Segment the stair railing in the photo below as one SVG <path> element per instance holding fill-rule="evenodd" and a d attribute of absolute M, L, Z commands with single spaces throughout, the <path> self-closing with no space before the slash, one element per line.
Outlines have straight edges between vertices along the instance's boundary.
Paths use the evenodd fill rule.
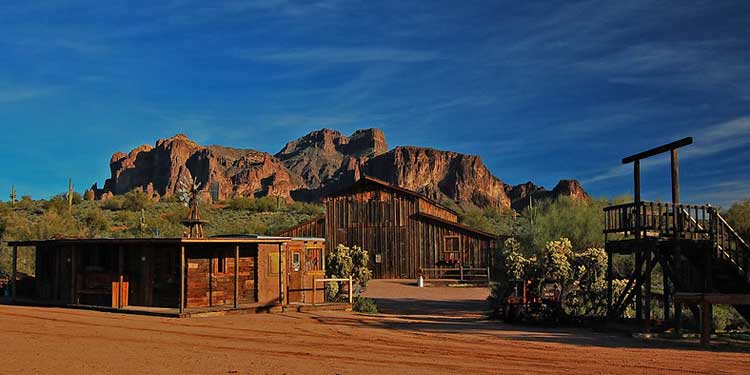
<path fill-rule="evenodd" d="M 737 267 L 738 272 L 750 281 L 748 273 L 748 266 L 750 262 L 750 247 L 736 232 L 719 213 L 717 209 L 709 207 L 708 216 L 709 229 L 705 230 L 703 226 L 696 218 L 691 215 L 690 211 L 686 210 L 682 210 L 682 215 L 690 226 L 696 229 L 694 233 L 700 233 L 705 239 L 709 239 L 715 241 L 717 252 L 716 256 L 722 256 Z"/>

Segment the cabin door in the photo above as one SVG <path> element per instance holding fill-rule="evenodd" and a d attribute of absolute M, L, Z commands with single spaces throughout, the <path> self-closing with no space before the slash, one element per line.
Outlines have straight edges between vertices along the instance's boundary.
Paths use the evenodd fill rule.
<path fill-rule="evenodd" d="M 288 301 L 291 303 L 304 303 L 304 286 L 303 279 L 304 271 L 303 267 L 304 263 L 304 250 L 300 248 L 291 248 L 288 252 L 289 259 L 287 264 L 289 265 L 288 273 L 289 277 L 288 282 Z"/>

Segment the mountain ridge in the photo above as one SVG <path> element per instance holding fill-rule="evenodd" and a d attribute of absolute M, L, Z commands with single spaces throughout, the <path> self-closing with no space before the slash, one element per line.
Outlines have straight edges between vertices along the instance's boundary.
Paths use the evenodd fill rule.
<path fill-rule="evenodd" d="M 196 179 L 205 187 L 209 199 L 218 200 L 246 196 L 256 197 L 275 196 L 287 200 L 314 202 L 333 192 L 344 188 L 365 174 L 422 194 L 437 201 L 450 201 L 462 205 L 523 209 L 530 199 L 540 199 L 566 196 L 576 199 L 587 199 L 588 195 L 577 180 L 561 180 L 551 191 L 530 182 L 517 185 L 508 185 L 491 173 L 479 156 L 426 147 L 399 146 L 389 149 L 383 131 L 375 128 L 360 129 L 348 136 L 336 130 L 323 128 L 286 143 L 275 155 L 262 151 L 216 145 L 202 146 L 183 134 L 157 140 L 154 146 L 142 144 L 127 153 L 115 152 L 110 159 L 110 175 L 102 189 L 92 186 L 97 197 L 103 199 L 135 189 L 142 190 L 155 200 L 175 194 L 184 179 Z"/>

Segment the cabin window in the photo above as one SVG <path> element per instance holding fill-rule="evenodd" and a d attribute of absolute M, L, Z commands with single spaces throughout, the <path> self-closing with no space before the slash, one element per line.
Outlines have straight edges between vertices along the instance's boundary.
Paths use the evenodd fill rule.
<path fill-rule="evenodd" d="M 301 254 L 298 252 L 293 252 L 292 255 L 292 266 L 294 271 L 299 271 L 301 268 Z"/>
<path fill-rule="evenodd" d="M 268 266 L 269 274 L 272 275 L 278 275 L 280 272 L 280 268 L 279 259 L 280 261 L 279 253 L 273 252 L 275 253 L 270 253 L 268 257 Z"/>
<path fill-rule="evenodd" d="M 215 273 L 220 274 L 226 273 L 227 267 L 227 257 L 223 256 L 219 256 L 216 258 L 215 269 L 214 268 Z"/>
<path fill-rule="evenodd" d="M 444 236 L 444 242 L 443 257 L 445 261 L 460 261 L 460 236 Z"/>
<path fill-rule="evenodd" d="M 314 249 L 307 249 L 306 260 L 306 271 L 315 271 L 324 270 L 324 264 L 323 249 L 319 249 L 312 248 Z"/>

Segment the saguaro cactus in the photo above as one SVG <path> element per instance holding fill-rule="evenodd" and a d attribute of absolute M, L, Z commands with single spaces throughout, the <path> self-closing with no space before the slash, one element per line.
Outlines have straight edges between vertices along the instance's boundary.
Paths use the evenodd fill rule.
<path fill-rule="evenodd" d="M 11 189 L 10 198 L 10 202 L 13 206 L 14 205 L 18 202 L 17 198 L 17 194 L 15 186 L 13 185 Z"/>
<path fill-rule="evenodd" d="M 70 178 L 69 181 L 69 186 L 67 195 L 68 205 L 69 211 L 72 211 L 73 199 L 73 187 L 72 178 Z"/>

